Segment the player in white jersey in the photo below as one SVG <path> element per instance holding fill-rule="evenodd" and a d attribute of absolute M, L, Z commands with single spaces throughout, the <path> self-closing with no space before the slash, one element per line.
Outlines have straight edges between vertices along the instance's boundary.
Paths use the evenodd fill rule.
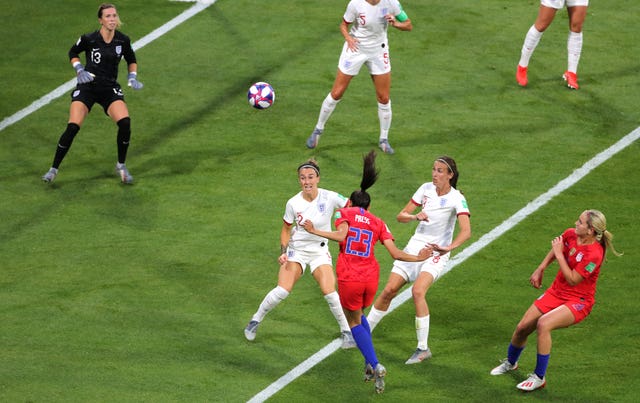
<path fill-rule="evenodd" d="M 416 311 L 415 323 L 418 342 L 416 350 L 405 364 L 415 364 L 431 357 L 431 351 L 428 346 L 429 323 L 430 317 L 426 297 L 429 287 L 451 269 L 447 264 L 452 250 L 460 246 L 469 239 L 471 234 L 470 213 L 465 197 L 455 188 L 459 174 L 456 163 L 451 157 L 441 156 L 434 161 L 432 169 L 432 182 L 425 183 L 415 192 L 411 199 L 398 215 L 397 220 L 404 223 L 415 221 L 419 222 L 414 234 L 405 248 L 405 253 L 414 254 L 426 245 L 434 249 L 434 255 L 423 262 L 413 263 L 396 260 L 384 289 L 375 302 L 367 318 L 372 331 L 386 314 L 391 302 L 401 287 L 413 281 L 412 294 Z M 458 235 L 453 236 L 456 219 L 459 227 Z"/>
<path fill-rule="evenodd" d="M 516 80 L 520 86 L 526 86 L 528 83 L 528 67 L 530 59 L 540 40 L 544 32 L 550 25 L 553 21 L 558 10 L 566 6 L 569 18 L 569 33 L 567 41 L 567 69 L 563 75 L 563 79 L 565 80 L 568 87 L 577 90 L 579 87 L 578 83 L 577 70 L 583 43 L 582 27 L 586 17 L 589 3 L 589 0 L 541 0 L 538 15 L 534 23 L 529 29 L 526 35 L 521 52 L 521 56 L 516 73 Z"/>
<path fill-rule="evenodd" d="M 255 339 L 258 326 L 267 314 L 287 297 L 308 266 L 312 275 L 317 282 L 330 308 L 340 327 L 342 340 L 342 348 L 355 348 L 355 344 L 335 287 L 335 278 L 327 239 L 307 232 L 302 224 L 310 220 L 315 228 L 330 231 L 334 211 L 347 205 L 348 199 L 335 192 L 319 188 L 320 169 L 314 160 L 309 160 L 298 167 L 298 177 L 302 191 L 287 201 L 280 238 L 281 248 L 278 260 L 280 267 L 277 286 L 267 294 L 244 331 L 246 338 L 251 341 Z"/>
<path fill-rule="evenodd" d="M 366 64 L 374 84 L 378 105 L 378 114 L 380 127 L 379 146 L 385 153 L 393 154 L 395 150 L 389 145 L 388 137 L 392 116 L 390 97 L 391 77 L 391 68 L 387 35 L 387 29 L 389 25 L 403 31 L 409 31 L 413 28 L 411 21 L 403 10 L 398 0 L 351 0 L 348 5 L 339 29 L 345 39 L 338 65 L 338 71 L 331 91 L 325 98 L 322 104 L 316 126 L 306 142 L 307 147 L 312 149 L 317 146 L 326 123 L 347 89 L 352 78 L 358 74 L 362 66 Z"/>

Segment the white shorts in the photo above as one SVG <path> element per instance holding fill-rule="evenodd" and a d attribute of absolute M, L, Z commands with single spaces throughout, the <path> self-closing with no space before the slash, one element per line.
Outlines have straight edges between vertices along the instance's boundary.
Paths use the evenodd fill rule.
<path fill-rule="evenodd" d="M 290 247 L 287 250 L 287 260 L 293 262 L 299 263 L 302 267 L 303 275 L 308 264 L 310 271 L 312 274 L 318 266 L 324 265 L 328 265 L 332 266 L 332 257 L 328 248 L 326 246 L 322 248 L 314 250 L 300 250 Z"/>
<path fill-rule="evenodd" d="M 366 48 L 360 47 L 356 52 L 349 50 L 347 43 L 345 41 L 339 61 L 338 67 L 342 73 L 352 76 L 357 75 L 363 65 L 366 65 L 371 75 L 381 75 L 391 72 L 391 67 L 388 48 L 387 44 L 383 44 L 379 47 L 371 48 Z"/>
<path fill-rule="evenodd" d="M 566 7 L 583 6 L 588 6 L 589 0 L 541 0 L 541 5 L 552 8 L 556 9 L 560 9 L 564 8 L 566 2 Z"/>
<path fill-rule="evenodd" d="M 420 272 L 426 272 L 432 275 L 434 282 L 451 270 L 451 266 L 447 265 L 447 264 L 450 259 L 450 252 L 443 255 L 434 254 L 433 256 L 422 262 L 406 262 L 398 260 L 394 260 L 394 265 L 391 271 L 401 276 L 407 282 L 414 282 L 417 278 Z M 410 254 L 417 254 L 424 245 L 418 242 L 410 241 L 404 251 Z"/>

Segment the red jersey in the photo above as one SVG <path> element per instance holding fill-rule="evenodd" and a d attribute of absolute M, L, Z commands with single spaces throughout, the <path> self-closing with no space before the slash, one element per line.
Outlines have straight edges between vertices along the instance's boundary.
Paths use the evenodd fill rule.
<path fill-rule="evenodd" d="M 338 281 L 370 282 L 379 280 L 379 265 L 374 254 L 374 248 L 378 240 L 383 241 L 393 237 L 384 221 L 361 207 L 340 208 L 336 214 L 335 228 L 345 221 L 349 224 L 349 230 L 347 236 L 339 245 L 339 254 L 336 267 Z"/>
<path fill-rule="evenodd" d="M 604 256 L 604 249 L 598 241 L 588 245 L 578 245 L 575 228 L 569 228 L 562 234 L 564 246 L 563 250 L 563 254 L 570 268 L 574 270 L 585 279 L 581 282 L 574 286 L 569 285 L 560 269 L 550 287 L 557 296 L 568 299 L 582 298 L 588 303 L 595 303 L 596 284 Z"/>

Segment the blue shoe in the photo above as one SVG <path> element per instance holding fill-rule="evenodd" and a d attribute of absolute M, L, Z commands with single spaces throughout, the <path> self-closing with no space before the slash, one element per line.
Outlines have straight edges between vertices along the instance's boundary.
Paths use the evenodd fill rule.
<path fill-rule="evenodd" d="M 320 135 L 323 133 L 323 130 L 316 128 L 315 127 L 313 131 L 307 140 L 306 143 L 307 148 L 312 149 L 316 148 L 318 144 Z"/>
<path fill-rule="evenodd" d="M 388 139 L 381 139 L 379 142 L 379 146 L 382 151 L 386 154 L 394 154 L 395 151 L 394 150 L 390 145 L 388 141 Z"/>

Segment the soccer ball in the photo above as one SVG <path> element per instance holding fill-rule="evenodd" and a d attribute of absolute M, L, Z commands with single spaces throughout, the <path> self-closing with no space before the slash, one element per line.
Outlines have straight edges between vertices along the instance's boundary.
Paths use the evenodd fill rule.
<path fill-rule="evenodd" d="M 264 109 L 268 108 L 272 105 L 275 100 L 275 92 L 271 85 L 265 82 L 257 82 L 250 87 L 247 95 L 249 104 L 257 109 Z"/>

